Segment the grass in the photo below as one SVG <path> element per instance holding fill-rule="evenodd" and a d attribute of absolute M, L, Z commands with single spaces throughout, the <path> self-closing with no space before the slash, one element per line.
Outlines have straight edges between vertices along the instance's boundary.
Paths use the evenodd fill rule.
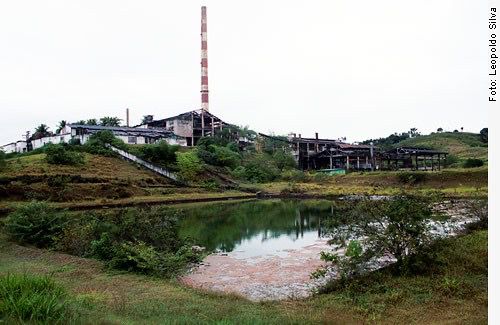
<path fill-rule="evenodd" d="M 41 323 L 54 324 L 66 322 L 71 318 L 68 305 L 66 301 L 66 294 L 64 288 L 56 284 L 49 276 L 31 275 L 25 273 L 21 274 L 7 274 L 0 277 L 0 320 L 3 319 L 9 322 L 20 322 L 27 321 L 37 323 Z"/>
<path fill-rule="evenodd" d="M 479 134 L 462 132 L 455 133 L 453 132 L 446 132 L 442 133 L 434 133 L 427 135 L 406 139 L 395 145 L 396 146 L 424 147 L 446 151 L 459 158 L 460 161 L 464 161 L 468 158 L 474 158 L 481 159 L 484 161 L 488 161 L 488 144 L 481 142 Z"/>
<path fill-rule="evenodd" d="M 319 294 L 309 299 L 278 302 L 253 303 L 235 296 L 213 294 L 184 287 L 176 281 L 123 273 L 108 273 L 100 262 L 34 248 L 22 247 L 8 242 L 0 235 L 0 275 L 11 273 L 29 273 L 35 275 L 50 275 L 72 295 L 72 308 L 83 323 L 142 323 L 154 324 L 173 323 L 202 324 L 206 323 L 221 324 L 359 323 L 373 321 L 379 323 L 487 323 L 487 231 L 478 231 L 462 237 L 449 239 L 435 246 L 436 256 L 430 270 L 426 274 L 396 277 L 383 270 L 357 280 L 350 287 L 334 288 L 329 293 Z"/>
<path fill-rule="evenodd" d="M 424 180 L 414 184 L 403 183 L 399 176 L 404 172 L 389 172 L 391 171 L 365 173 L 359 172 L 355 172 L 344 175 L 330 176 L 325 181 L 319 182 L 276 182 L 264 184 L 245 184 L 244 187 L 253 188 L 267 193 L 278 194 L 293 188 L 295 192 L 299 194 L 320 195 L 329 195 L 333 196 L 340 195 L 360 194 L 383 195 L 393 195 L 403 191 L 425 194 L 430 191 L 439 191 L 448 196 L 466 197 L 473 196 L 487 196 L 487 191 L 488 171 L 486 166 L 484 167 L 471 169 L 449 169 L 438 172 L 418 172 L 425 175 Z"/>

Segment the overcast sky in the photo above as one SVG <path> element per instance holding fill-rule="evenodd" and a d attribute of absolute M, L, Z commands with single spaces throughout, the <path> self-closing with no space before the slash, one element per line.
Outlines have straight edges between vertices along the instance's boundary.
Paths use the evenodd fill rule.
<path fill-rule="evenodd" d="M 137 124 L 144 114 L 153 114 L 155 118 L 164 118 L 200 107 L 200 5 L 207 5 L 210 111 L 227 122 L 248 126 L 260 132 L 283 134 L 293 132 L 312 137 L 316 131 L 322 137 L 337 138 L 346 136 L 349 142 L 383 136 L 415 127 L 424 132 L 434 131 L 439 127 L 449 130 L 461 128 L 475 132 L 488 125 L 488 94 L 487 23 L 489 12 L 486 1 L 469 0 L 367 1 L 249 1 L 231 0 L 201 1 L 140 1 L 6 0 L 0 2 L 0 145 L 19 139 L 26 130 L 32 130 L 42 122 L 54 129 L 59 120 L 74 121 L 105 116 L 125 117 L 125 108 L 131 108 L 131 124 Z"/>

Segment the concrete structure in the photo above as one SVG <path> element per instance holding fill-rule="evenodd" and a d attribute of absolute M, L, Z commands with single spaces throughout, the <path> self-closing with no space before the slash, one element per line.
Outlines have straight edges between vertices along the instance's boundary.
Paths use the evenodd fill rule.
<path fill-rule="evenodd" d="M 161 130 L 165 130 L 186 139 L 186 146 L 193 146 L 197 144 L 198 140 L 202 137 L 213 136 L 218 132 L 222 132 L 224 128 L 230 127 L 230 124 L 226 123 L 216 116 L 202 109 L 187 112 L 168 118 L 153 121 L 137 127 L 142 128 Z"/>
<path fill-rule="evenodd" d="M 182 146 L 187 146 L 186 138 L 175 134 L 173 132 L 163 129 L 134 128 L 128 127 L 113 127 L 89 125 L 68 124 L 62 131 L 67 132 L 72 136 L 70 138 L 79 140 L 83 144 L 89 140 L 90 136 L 100 131 L 111 131 L 114 135 L 114 136 L 128 144 L 147 144 L 156 143 L 163 140 L 169 144 L 174 144 Z"/>
<path fill-rule="evenodd" d="M 22 153 L 28 151 L 27 142 L 22 140 L 18 140 L 20 141 L 10 143 L 2 146 L 0 146 L 0 150 L 1 150 L 6 153 L 14 153 L 14 152 L 18 153 Z"/>
<path fill-rule="evenodd" d="M 205 111 L 209 111 L 209 100 L 208 77 L 208 61 L 207 30 L 207 21 L 206 6 L 202 6 L 201 9 L 201 92 L 201 109 Z"/>

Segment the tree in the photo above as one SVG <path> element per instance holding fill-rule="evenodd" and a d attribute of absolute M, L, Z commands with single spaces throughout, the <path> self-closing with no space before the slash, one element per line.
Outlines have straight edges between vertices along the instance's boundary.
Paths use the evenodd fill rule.
<path fill-rule="evenodd" d="M 327 221 L 326 234 L 330 238 L 329 243 L 341 248 L 347 248 L 349 254 L 341 255 L 335 252 L 322 252 L 322 259 L 339 268 L 343 278 L 356 275 L 373 266 L 378 259 L 392 257 L 396 260 L 396 271 L 404 273 L 410 269 L 409 263 L 411 256 L 428 247 L 439 235 L 432 231 L 437 222 L 444 219 L 443 215 L 433 211 L 431 206 L 432 198 L 400 194 L 392 199 L 382 200 L 374 200 L 368 197 L 355 201 L 345 203 L 334 211 L 334 215 Z M 315 275 L 319 276 L 326 274 L 326 269 L 321 269 Z"/>
<path fill-rule="evenodd" d="M 74 123 L 72 124 L 81 125 L 86 125 L 87 124 L 85 120 L 81 120 L 77 121 Z"/>
<path fill-rule="evenodd" d="M 420 135 L 420 132 L 416 131 L 419 129 L 415 128 L 411 128 L 409 132 L 410 136 L 411 137 L 415 137 Z"/>
<path fill-rule="evenodd" d="M 51 134 L 51 132 L 49 132 L 49 127 L 45 124 L 41 124 L 37 127 L 36 128 L 34 134 L 33 133 L 32 139 L 38 139 L 52 135 Z"/>
<path fill-rule="evenodd" d="M 480 130 L 480 137 L 482 142 L 487 143 L 488 143 L 488 128 L 484 128 Z"/>
<path fill-rule="evenodd" d="M 452 132 L 456 133 L 460 132 L 456 129 Z"/>
<path fill-rule="evenodd" d="M 439 127 L 437 130 L 437 132 L 441 133 L 442 131 L 443 133 L 443 128 Z"/>
<path fill-rule="evenodd" d="M 195 181 L 203 169 L 203 164 L 199 158 L 197 154 L 196 150 L 192 150 L 188 152 L 176 152 L 176 157 L 177 163 L 179 170 L 179 174 L 183 180 L 188 181 Z"/>
<path fill-rule="evenodd" d="M 142 117 L 141 124 L 143 125 L 149 123 L 153 121 L 153 115 L 145 115 Z"/>
<path fill-rule="evenodd" d="M 58 133 L 59 134 L 66 125 L 68 123 L 64 120 L 61 120 L 58 125 L 57 130 L 56 128 L 56 133 Z"/>
<path fill-rule="evenodd" d="M 461 133 L 462 131 L 463 133 L 464 127 L 459 128 L 461 129 Z"/>
<path fill-rule="evenodd" d="M 120 126 L 121 121 L 122 120 L 117 117 L 110 117 L 106 116 L 101 118 L 100 121 L 99 125 L 101 126 L 105 126 L 116 127 Z"/>
<path fill-rule="evenodd" d="M 85 123 L 84 121 L 84 124 L 89 125 L 98 125 L 98 123 L 96 119 L 94 118 L 90 118 L 92 119 L 88 119 Z"/>

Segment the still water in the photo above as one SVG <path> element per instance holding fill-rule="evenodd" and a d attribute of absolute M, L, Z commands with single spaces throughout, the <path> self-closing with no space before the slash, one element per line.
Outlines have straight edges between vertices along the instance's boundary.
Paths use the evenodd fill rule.
<path fill-rule="evenodd" d="M 181 220 L 180 229 L 181 236 L 191 238 L 200 245 L 212 250 L 230 252 L 236 257 L 244 258 L 257 256 L 274 255 L 283 256 L 289 249 L 299 249 L 316 243 L 321 237 L 321 221 L 331 215 L 332 202 L 324 200 L 266 200 L 264 201 L 253 201 L 199 205 L 183 208 L 185 214 Z"/>

